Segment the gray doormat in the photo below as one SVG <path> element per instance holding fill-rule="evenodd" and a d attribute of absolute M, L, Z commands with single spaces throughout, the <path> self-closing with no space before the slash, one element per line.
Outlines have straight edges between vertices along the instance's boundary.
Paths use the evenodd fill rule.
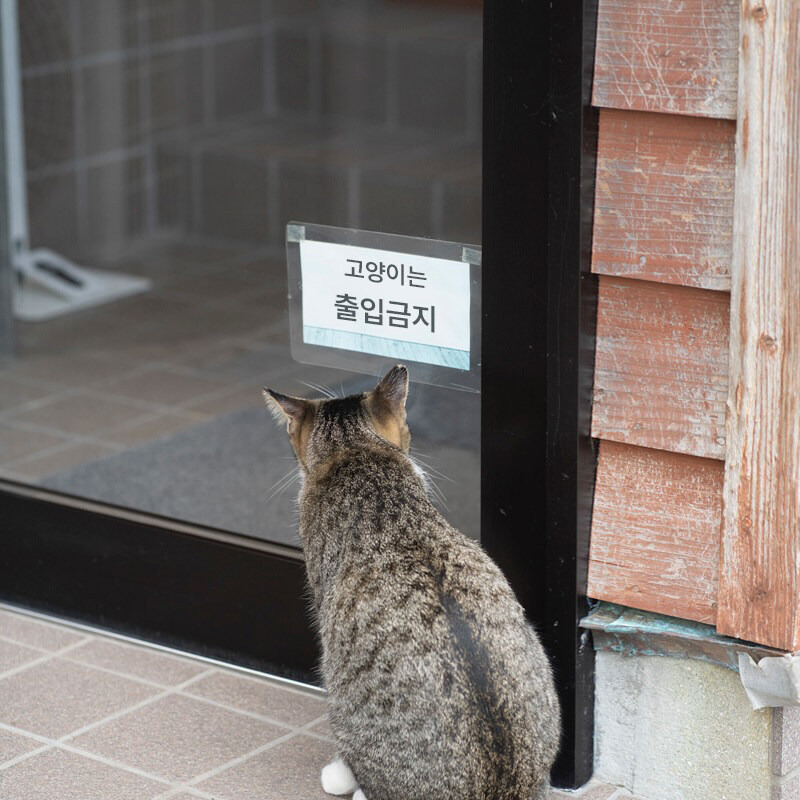
<path fill-rule="evenodd" d="M 282 480 L 294 470 L 295 461 L 285 432 L 275 424 L 266 408 L 249 408 L 218 417 L 210 421 L 126 451 L 49 475 L 38 482 L 41 486 L 96 501 L 292 545 L 298 545 L 296 504 L 299 482 L 292 482 L 279 492 Z M 479 529 L 479 453 L 466 442 L 477 439 L 477 429 L 472 428 L 473 407 L 450 400 L 457 408 L 437 420 L 442 411 L 437 402 L 424 402 L 422 397 L 408 408 L 412 433 L 412 446 L 429 465 L 446 477 L 433 475 L 446 498 L 447 508 L 440 507 L 450 521 L 466 533 L 477 537 Z M 414 435 L 414 417 L 419 416 L 416 427 L 428 435 Z"/>

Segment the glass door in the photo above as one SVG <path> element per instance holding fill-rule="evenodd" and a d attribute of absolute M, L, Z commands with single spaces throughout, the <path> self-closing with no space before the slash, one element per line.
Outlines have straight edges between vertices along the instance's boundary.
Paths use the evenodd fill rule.
<path fill-rule="evenodd" d="M 101 514 L 105 526 L 72 518 L 70 531 L 47 530 L 46 540 L 63 548 L 77 526 L 88 525 L 100 548 L 125 548 L 134 528 L 115 537 L 121 523 L 175 533 L 181 546 L 157 544 L 139 554 L 143 582 L 153 559 L 191 558 L 192 543 L 242 554 L 221 586 L 229 592 L 235 573 L 256 556 L 274 560 L 248 579 L 263 587 L 274 608 L 283 591 L 302 619 L 302 577 L 295 507 L 297 475 L 288 440 L 263 407 L 261 386 L 296 395 L 347 394 L 370 389 L 378 377 L 298 363 L 290 354 L 285 231 L 290 220 L 480 245 L 482 12 L 475 2 L 360 0 L 4 0 L 5 125 L 9 192 L 12 300 L 2 312 L 14 338 L 0 369 L 0 476 L 7 501 L 23 517 L 22 499 L 36 500 L 38 518 L 61 528 L 59 514 Z M 413 383 L 408 406 L 413 448 L 438 486 L 437 501 L 452 522 L 474 538 L 480 538 L 480 395 Z M 114 625 L 114 614 L 87 596 L 75 603 L 71 613 Z M 177 639 L 147 615 L 134 627 L 144 635 Z M 125 583 L 116 602 L 137 604 L 136 588 Z M 209 610 L 187 602 L 187 613 L 210 621 Z M 208 570 L 223 550 L 204 555 Z M 46 593 L 48 607 L 59 608 L 58 597 Z M 284 568 L 294 576 L 281 589 Z M 87 567 L 71 550 L 78 572 Z M 19 603 L 23 590 L 4 595 Z M 25 162 L 10 156 L 16 145 Z M 236 650 L 224 641 L 217 652 Z"/>

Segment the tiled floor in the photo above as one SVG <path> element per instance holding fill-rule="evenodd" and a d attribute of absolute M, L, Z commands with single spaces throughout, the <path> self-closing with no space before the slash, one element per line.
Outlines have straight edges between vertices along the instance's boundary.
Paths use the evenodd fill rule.
<path fill-rule="evenodd" d="M 324 697 L 313 691 L 39 619 L 0 608 L 0 796 L 5 800 L 136 800 L 151 798 L 184 798 L 315 800 L 326 797 L 319 786 L 319 771 L 335 752 L 326 723 Z"/>
<path fill-rule="evenodd" d="M 220 800 L 322 800 L 328 797 L 320 787 L 319 772 L 336 752 L 327 723 L 324 696 L 318 691 L 171 653 L 0 607 L 0 797 L 4 800 L 155 800 L 201 798 Z M 552 791 L 552 800 L 579 797 L 583 800 L 637 800 L 622 789 L 593 781 L 577 792 Z"/>
<path fill-rule="evenodd" d="M 30 483 L 64 469 L 113 454 L 206 421 L 222 413 L 262 405 L 260 388 L 269 377 L 296 391 L 307 389 L 300 381 L 311 369 L 291 361 L 288 344 L 285 265 L 281 255 L 263 248 L 156 240 L 113 264 L 114 268 L 154 279 L 153 291 L 43 323 L 17 324 L 17 356 L 0 369 L 0 477 Z M 313 368 L 314 381 L 332 380 L 333 371 Z"/>

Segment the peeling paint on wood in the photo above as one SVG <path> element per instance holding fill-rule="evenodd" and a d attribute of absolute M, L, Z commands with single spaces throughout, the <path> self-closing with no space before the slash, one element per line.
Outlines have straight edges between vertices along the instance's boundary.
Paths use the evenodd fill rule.
<path fill-rule="evenodd" d="M 597 273 L 729 291 L 733 224 L 735 123 L 731 121 L 608 109 L 600 111 L 595 201 L 592 270 Z"/>
<path fill-rule="evenodd" d="M 593 96 L 595 106 L 733 119 L 736 115 L 739 3 L 733 0 L 599 0 Z"/>
<path fill-rule="evenodd" d="M 722 498 L 723 464 L 718 461 L 604 441 L 600 444 L 593 514 L 588 584 L 588 596 L 648 611 L 713 624 L 716 616 Z"/>
<path fill-rule="evenodd" d="M 730 339 L 730 390 L 728 400 L 728 449 L 726 462 L 718 628 L 721 632 L 788 650 L 800 650 L 800 3 L 795 0 L 742 0 L 739 81 L 739 134 L 736 145 L 736 179 Z"/>
<path fill-rule="evenodd" d="M 600 276 L 599 282 L 592 433 L 594 437 L 722 460 L 725 456 L 725 407 L 727 391 L 729 315 L 729 297 L 728 293 L 636 280 Z"/>

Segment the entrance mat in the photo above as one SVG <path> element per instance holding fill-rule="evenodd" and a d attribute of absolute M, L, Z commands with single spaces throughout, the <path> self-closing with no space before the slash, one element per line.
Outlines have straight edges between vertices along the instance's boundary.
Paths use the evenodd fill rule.
<path fill-rule="evenodd" d="M 43 487 L 92 500 L 286 544 L 299 546 L 296 498 L 301 483 L 290 480 L 296 463 L 284 429 L 275 424 L 266 408 L 249 408 L 237 411 L 120 453 L 48 475 L 38 482 Z M 472 430 L 475 400 L 465 407 L 466 396 L 450 393 L 450 397 L 420 397 L 409 408 L 413 447 L 421 459 L 440 474 L 430 473 L 446 497 L 445 517 L 467 534 L 477 537 L 479 528 L 479 456 L 476 445 L 466 446 L 470 438 L 477 440 L 478 430 Z M 454 405 L 442 419 L 442 399 Z M 414 436 L 415 426 L 421 435 Z"/>

